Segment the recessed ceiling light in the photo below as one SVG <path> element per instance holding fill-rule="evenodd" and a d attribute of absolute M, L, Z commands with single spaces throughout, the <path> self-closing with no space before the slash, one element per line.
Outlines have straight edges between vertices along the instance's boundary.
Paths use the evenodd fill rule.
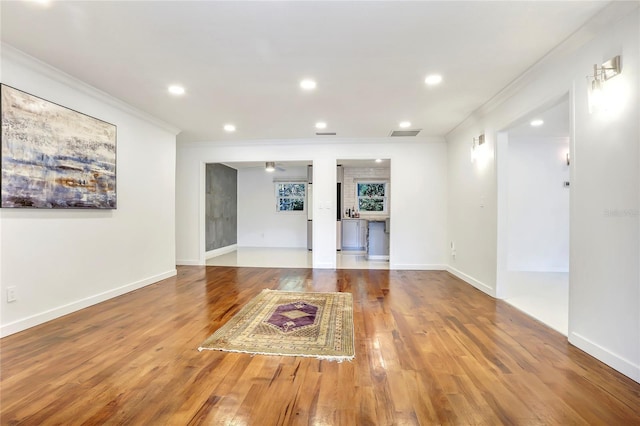
<path fill-rule="evenodd" d="M 319 129 L 325 129 L 327 127 L 327 123 L 325 122 L 317 122 L 315 125 L 316 128 Z"/>
<path fill-rule="evenodd" d="M 530 122 L 530 124 L 531 126 L 536 127 L 542 126 L 544 123 L 545 122 L 541 119 L 535 119 Z"/>
<path fill-rule="evenodd" d="M 316 88 L 317 84 L 314 80 L 310 79 L 305 79 L 300 82 L 300 87 L 305 90 L 312 90 Z"/>
<path fill-rule="evenodd" d="M 236 129 L 235 125 L 231 124 L 225 124 L 224 127 L 223 127 L 226 132 L 234 132 Z"/>
<path fill-rule="evenodd" d="M 431 74 L 433 75 L 428 75 L 425 79 L 425 84 L 430 85 L 430 86 L 439 84 L 442 80 L 442 76 L 437 74 Z"/>
<path fill-rule="evenodd" d="M 407 121 L 403 121 L 399 123 L 399 127 L 402 128 L 407 128 L 411 126 L 411 122 Z"/>
<path fill-rule="evenodd" d="M 168 91 L 172 94 L 177 95 L 182 95 L 186 92 L 185 91 L 184 87 L 177 85 L 172 85 L 168 87 Z"/>
<path fill-rule="evenodd" d="M 384 160 L 380 159 L 376 159 L 375 161 L 376 163 L 380 163 Z"/>

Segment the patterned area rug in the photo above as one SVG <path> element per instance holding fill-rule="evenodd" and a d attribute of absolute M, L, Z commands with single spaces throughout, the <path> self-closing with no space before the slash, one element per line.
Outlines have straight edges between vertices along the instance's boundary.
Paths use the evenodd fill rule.
<path fill-rule="evenodd" d="M 320 359 L 340 362 L 354 359 L 354 348 L 353 305 L 351 294 L 338 292 L 312 293 L 277 291 L 265 289 L 203 343 L 197 350 L 201 351 L 205 349 L 256 354 L 314 357 Z"/>

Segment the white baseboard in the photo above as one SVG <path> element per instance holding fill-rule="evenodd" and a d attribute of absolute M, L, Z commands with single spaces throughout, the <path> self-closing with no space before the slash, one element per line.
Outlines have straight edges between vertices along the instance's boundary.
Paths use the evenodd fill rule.
<path fill-rule="evenodd" d="M 176 260 L 176 265 L 185 266 L 198 266 L 203 265 L 197 260 Z"/>
<path fill-rule="evenodd" d="M 449 265 L 446 268 L 447 271 L 457 277 L 480 290 L 488 294 L 493 297 L 496 297 L 495 289 L 480 281 L 456 269 Z"/>
<path fill-rule="evenodd" d="M 113 289 L 66 304 L 22 319 L 0 326 L 0 337 L 4 337 L 27 329 L 41 324 L 88 307 L 146 286 L 176 275 L 178 270 L 174 269 L 166 272 Z"/>
<path fill-rule="evenodd" d="M 575 332 L 570 332 L 568 338 L 569 342 L 575 346 L 599 360 L 628 377 L 637 382 L 640 383 L 640 365 L 634 363 L 615 354 L 585 337 Z"/>
<path fill-rule="evenodd" d="M 237 250 L 238 247 L 237 244 L 233 244 L 228 246 L 208 251 L 205 254 L 205 259 L 207 259 L 215 257 L 232 252 Z"/>

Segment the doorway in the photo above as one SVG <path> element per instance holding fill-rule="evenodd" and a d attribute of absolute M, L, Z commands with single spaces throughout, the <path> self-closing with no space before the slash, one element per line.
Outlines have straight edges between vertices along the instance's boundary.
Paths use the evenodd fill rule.
<path fill-rule="evenodd" d="M 336 269 L 389 269 L 390 247 L 391 166 L 390 159 L 337 159 L 337 232 Z"/>
<path fill-rule="evenodd" d="M 308 229 L 308 216 L 311 200 L 307 197 L 311 188 L 307 172 L 313 161 L 289 161 L 233 161 L 216 164 L 218 168 L 233 171 L 235 179 L 234 185 L 225 185 L 230 188 L 217 204 L 208 202 L 209 194 L 205 194 L 203 217 L 205 221 L 204 231 L 214 229 L 204 236 L 207 243 L 211 239 L 208 235 L 217 230 L 231 219 L 235 219 L 234 234 L 213 250 L 205 246 L 205 264 L 215 266 L 232 266 L 306 268 L 312 266 L 311 255 L 307 248 Z M 205 188 L 211 187 L 212 197 L 219 194 L 221 185 L 215 174 L 211 179 L 207 174 Z M 221 218 L 215 223 L 211 218 Z"/>
<path fill-rule="evenodd" d="M 569 240 L 570 178 L 570 151 L 569 96 L 567 95 L 551 104 L 531 113 L 498 134 L 498 224 L 499 234 L 498 296 L 522 311 L 534 317 L 564 335 L 568 334 Z"/>

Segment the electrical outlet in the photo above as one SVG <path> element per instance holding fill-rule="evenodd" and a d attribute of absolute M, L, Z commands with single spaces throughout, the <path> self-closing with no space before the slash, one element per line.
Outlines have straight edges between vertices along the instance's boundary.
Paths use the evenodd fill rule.
<path fill-rule="evenodd" d="M 16 287 L 14 286 L 7 288 L 7 303 L 15 302 L 16 300 Z"/>

